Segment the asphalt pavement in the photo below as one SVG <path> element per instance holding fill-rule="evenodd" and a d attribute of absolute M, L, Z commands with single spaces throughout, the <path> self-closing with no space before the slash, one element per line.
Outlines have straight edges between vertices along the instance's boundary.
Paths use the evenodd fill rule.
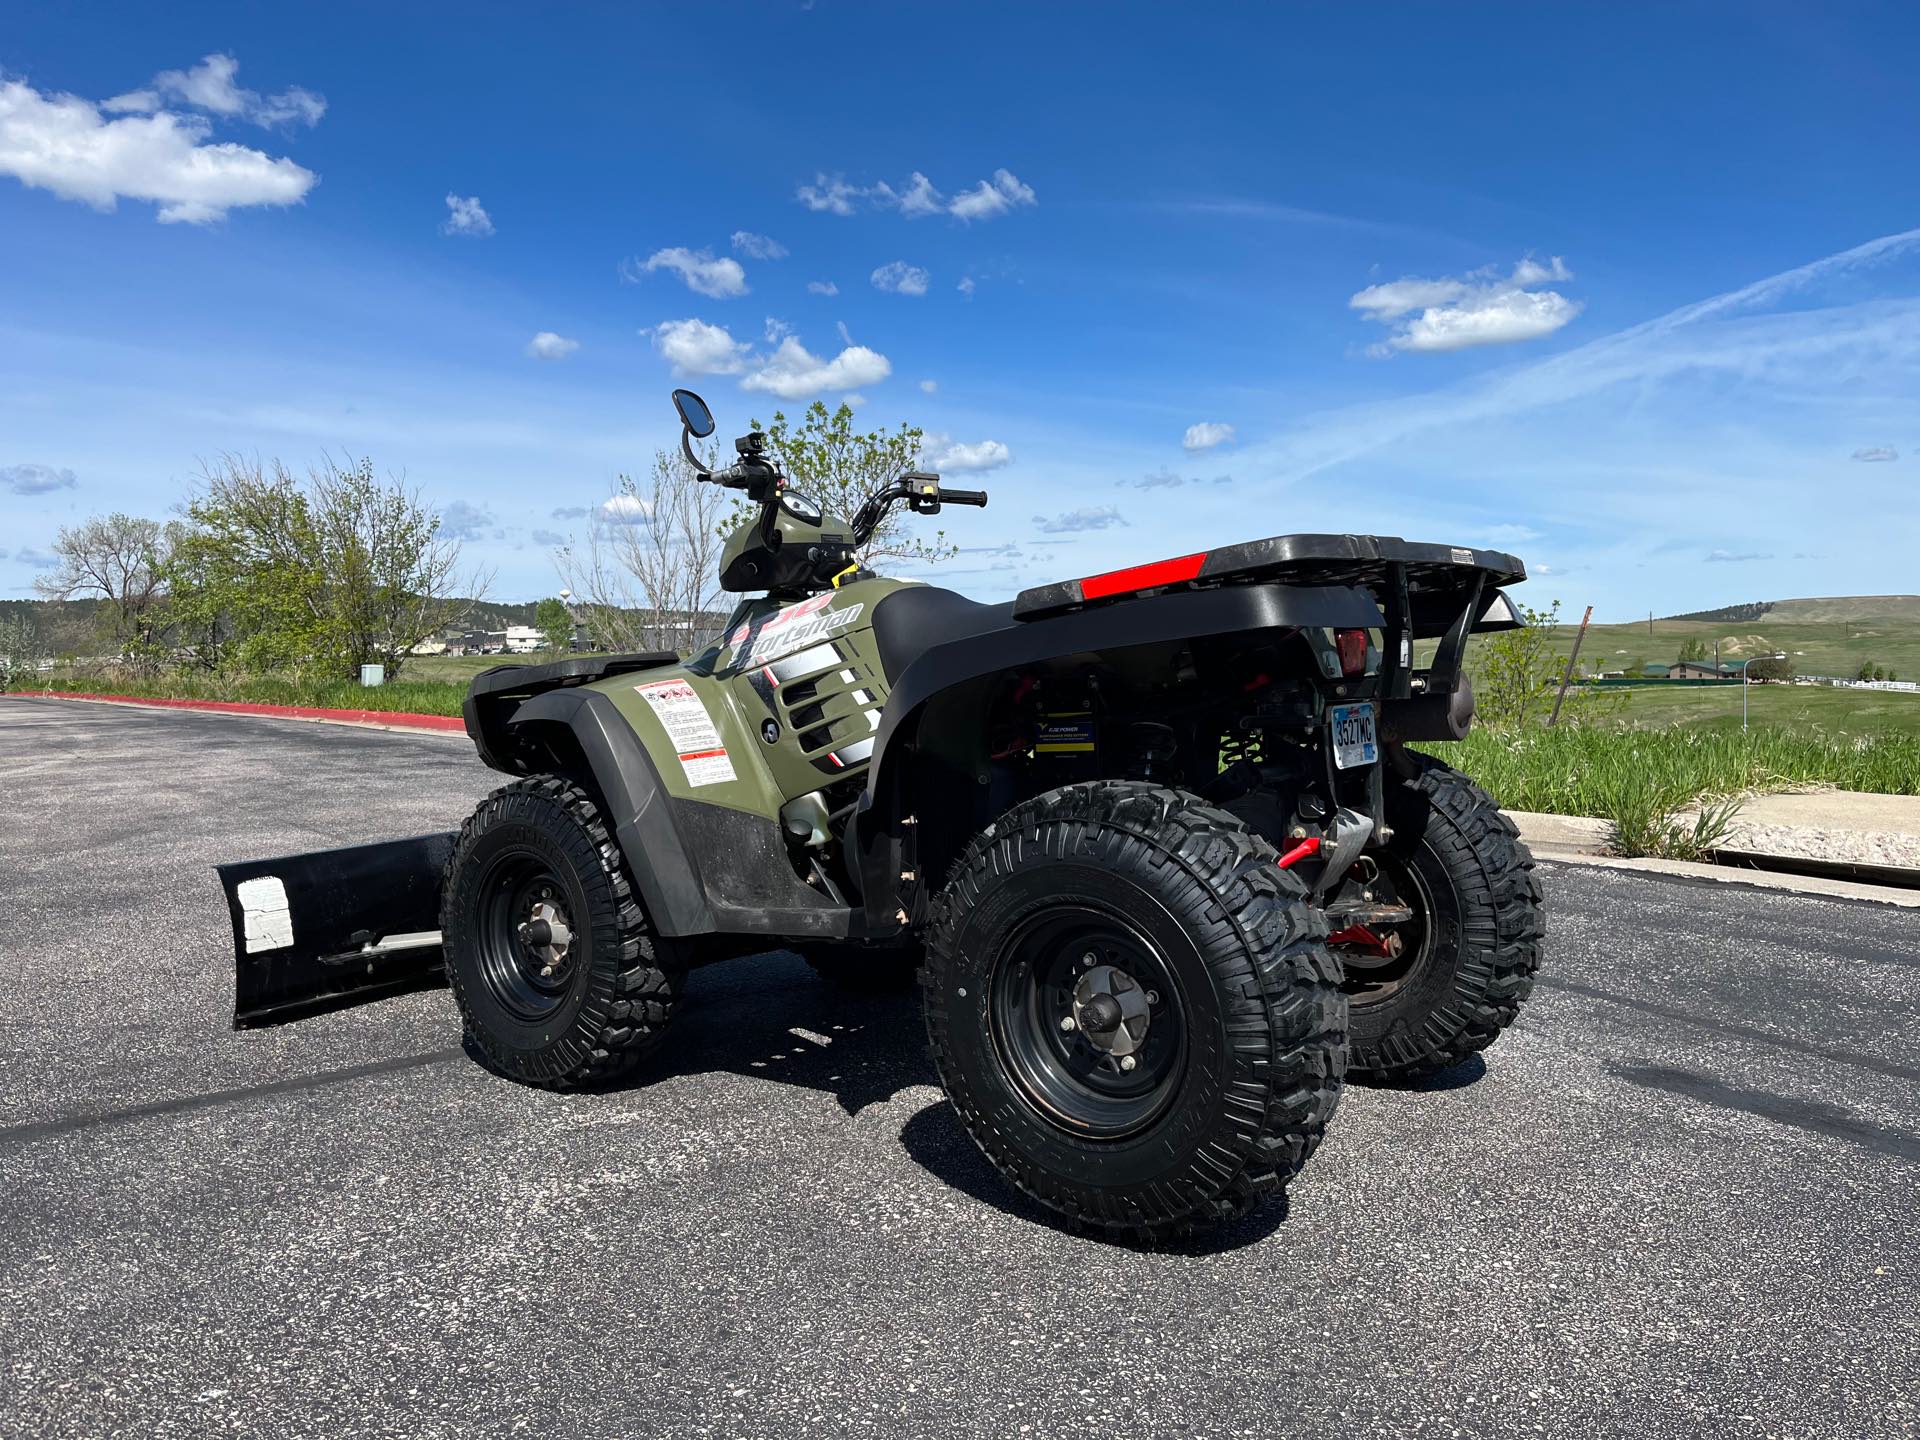
<path fill-rule="evenodd" d="M 1521 1022 L 1488 1053 L 1421 1093 L 1349 1088 L 1326 1144 L 1279 1204 L 1197 1244 L 1152 1252 L 1068 1234 L 1007 1190 L 970 1145 L 934 1083 L 913 999 L 848 996 L 782 954 L 697 971 L 671 1050 L 629 1089 L 569 1098 L 514 1087 L 464 1057 L 448 995 L 431 990 L 264 1031 L 230 1031 L 232 949 L 214 863 L 450 828 L 495 782 L 462 738 L 46 701 L 4 701 L 0 719 L 0 1434 L 63 1436 L 1494 1436 L 1894 1436 L 1920 1427 L 1920 912 L 1567 865 L 1547 866 L 1548 970 Z"/>

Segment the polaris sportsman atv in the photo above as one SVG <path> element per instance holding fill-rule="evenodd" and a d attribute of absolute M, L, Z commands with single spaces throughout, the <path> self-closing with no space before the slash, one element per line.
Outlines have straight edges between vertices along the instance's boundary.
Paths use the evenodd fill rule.
<path fill-rule="evenodd" d="M 748 595 L 702 654 L 599 655 L 484 671 L 471 682 L 464 722 L 484 764 L 518 778 L 485 800 L 457 833 L 224 867 L 238 958 L 236 1024 L 260 1024 L 402 988 L 442 964 L 474 1048 L 505 1076 L 553 1088 L 610 1082 L 661 1043 L 693 965 L 790 946 L 841 976 L 918 974 L 932 1058 L 961 1121 L 1010 1183 L 1068 1217 L 1111 1234 L 1155 1239 L 1243 1213 L 1284 1184 L 1318 1145 L 1347 1074 L 1390 1085 L 1424 1079 L 1487 1046 L 1513 1021 L 1537 966 L 1543 922 L 1530 854 L 1484 792 L 1406 742 L 1464 736 L 1473 706 L 1460 663 L 1469 634 L 1520 624 L 1500 587 L 1524 579 L 1522 563 L 1504 554 L 1361 535 L 1287 535 L 1039 587 L 997 606 L 869 572 L 857 556 L 893 505 L 927 515 L 988 499 L 913 472 L 882 488 L 849 520 L 825 513 L 775 465 L 759 432 L 736 441 L 737 464 L 706 474 L 688 443 L 716 428 L 703 400 L 676 390 L 683 449 L 703 480 L 742 491 L 755 510 L 725 544 L 721 586 Z"/>

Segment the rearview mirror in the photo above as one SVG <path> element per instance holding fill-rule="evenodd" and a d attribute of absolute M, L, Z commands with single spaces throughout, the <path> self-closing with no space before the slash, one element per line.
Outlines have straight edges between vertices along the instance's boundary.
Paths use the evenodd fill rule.
<path fill-rule="evenodd" d="M 686 430 L 697 438 L 704 438 L 715 432 L 715 422 L 708 407 L 702 398 L 690 390 L 676 388 L 672 393 L 672 400 Z"/>

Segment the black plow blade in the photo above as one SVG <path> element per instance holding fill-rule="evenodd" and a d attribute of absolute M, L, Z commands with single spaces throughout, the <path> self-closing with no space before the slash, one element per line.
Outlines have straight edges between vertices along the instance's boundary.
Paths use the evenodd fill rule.
<path fill-rule="evenodd" d="M 443 873 L 456 836 L 447 833 L 216 867 L 228 899 L 236 959 L 235 1028 L 277 1023 L 418 987 L 440 971 L 439 905 Z"/>

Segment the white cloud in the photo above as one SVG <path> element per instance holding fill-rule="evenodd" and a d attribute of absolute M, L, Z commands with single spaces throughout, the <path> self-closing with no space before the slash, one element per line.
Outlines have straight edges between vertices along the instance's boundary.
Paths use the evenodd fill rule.
<path fill-rule="evenodd" d="M 1392 348 L 1420 352 L 1442 352 L 1484 345 L 1512 343 L 1544 337 L 1560 329 L 1578 315 L 1583 306 L 1555 292 L 1510 291 L 1456 306 L 1429 308 L 1386 343 Z"/>
<path fill-rule="evenodd" d="M 957 282 L 956 289 L 970 299 L 976 291 L 976 282 L 972 276 L 964 276 Z"/>
<path fill-rule="evenodd" d="M 799 186 L 795 197 L 810 210 L 851 217 L 862 200 L 875 209 L 893 209 L 910 219 L 945 213 L 966 223 L 994 218 L 1015 208 L 1036 205 L 1036 192 L 1003 167 L 990 178 L 951 197 L 944 196 L 925 174 L 915 170 L 900 188 L 881 181 L 867 187 L 850 184 L 841 174 L 817 173 L 813 182 Z"/>
<path fill-rule="evenodd" d="M 486 237 L 495 233 L 493 222 L 477 196 L 462 197 L 449 191 L 444 200 L 449 213 L 441 228 L 443 233 L 452 236 Z"/>
<path fill-rule="evenodd" d="M 753 370 L 741 380 L 742 389 L 768 393 L 784 399 L 806 399 L 830 390 L 848 391 L 886 379 L 891 373 L 891 363 L 882 355 L 864 346 L 848 346 L 831 360 L 813 355 L 794 336 L 783 338 L 771 356 L 757 359 Z"/>
<path fill-rule="evenodd" d="M 557 532 L 542 528 L 535 528 L 528 532 L 529 537 L 535 544 L 546 547 L 557 547 L 565 545 L 568 537 Z"/>
<path fill-rule="evenodd" d="M 310 127 L 316 125 L 328 109 L 324 98 L 296 85 L 274 96 L 264 96 L 235 84 L 238 62 L 233 56 L 216 53 L 204 57 L 200 64 L 187 71 L 173 70 L 160 73 L 148 87 L 117 96 L 103 103 L 101 108 L 111 113 L 154 113 L 169 97 L 187 106 L 269 127 L 299 121 Z"/>
<path fill-rule="evenodd" d="M 876 288 L 886 292 L 912 296 L 923 296 L 929 287 L 930 275 L 926 270 L 901 261 L 895 261 L 877 268 L 872 272 L 871 281 Z"/>
<path fill-rule="evenodd" d="M 1114 506 L 1083 507 L 1051 518 L 1033 516 L 1033 523 L 1044 533 L 1073 533 L 1106 529 L 1115 526 L 1125 527 L 1127 523 Z"/>
<path fill-rule="evenodd" d="M 864 346 L 848 345 L 830 359 L 809 352 L 785 323 L 769 317 L 766 332 L 770 353 L 756 353 L 748 344 L 734 340 L 725 328 L 691 318 L 665 322 L 650 332 L 657 350 L 673 364 L 678 375 L 742 374 L 741 388 L 787 399 L 809 398 L 830 391 L 851 392 L 886 379 L 893 369 L 886 357 Z"/>
<path fill-rule="evenodd" d="M 1704 557 L 1707 562 L 1716 563 L 1740 563 L 1761 560 L 1769 560 L 1774 557 L 1769 553 L 1746 552 L 1735 553 L 1724 549 L 1714 549 Z"/>
<path fill-rule="evenodd" d="M 29 547 L 18 550 L 13 557 L 16 562 L 30 567 L 43 569 L 52 568 L 58 563 L 57 556 L 38 551 Z"/>
<path fill-rule="evenodd" d="M 1398 322 L 1392 336 L 1369 350 L 1379 356 L 1399 351 L 1442 352 L 1484 345 L 1513 343 L 1542 337 L 1561 329 L 1581 312 L 1582 305 L 1555 291 L 1534 288 L 1549 282 L 1573 278 L 1560 256 L 1544 264 L 1529 256 L 1518 262 L 1509 276 L 1500 278 L 1490 270 L 1475 271 L 1464 277 L 1409 277 L 1368 287 L 1350 297 L 1349 305 L 1369 319 L 1385 324 Z"/>
<path fill-rule="evenodd" d="M 0 486 L 18 495 L 36 495 L 49 493 L 56 490 L 77 487 L 77 477 L 71 469 L 56 468 L 40 464 L 26 463 L 0 467 Z"/>
<path fill-rule="evenodd" d="M 1199 422 L 1187 428 L 1183 440 L 1183 448 L 1190 452 L 1204 451 L 1232 441 L 1236 437 L 1233 425 L 1217 422 Z"/>
<path fill-rule="evenodd" d="M 465 542 L 480 541 L 495 524 L 491 514 L 483 507 L 464 501 L 455 501 L 441 512 L 440 533 L 443 537 Z"/>
<path fill-rule="evenodd" d="M 948 208 L 955 217 L 968 222 L 993 218 L 1019 206 L 1029 206 L 1037 203 L 1034 191 L 1003 168 L 997 169 L 991 182 L 982 180 L 975 189 L 956 196 Z"/>
<path fill-rule="evenodd" d="M 813 183 L 800 185 L 795 197 L 810 210 L 848 216 L 854 213 L 853 201 L 866 195 L 866 189 L 849 185 L 839 174 L 829 176 L 823 172 L 817 174 Z"/>
<path fill-rule="evenodd" d="M 676 274 L 694 292 L 713 298 L 734 298 L 748 293 L 744 271 L 738 262 L 729 257 L 715 258 L 707 250 L 694 251 L 684 247 L 673 247 L 656 251 L 639 269 L 648 272 L 664 269 Z M 639 278 L 629 264 L 626 274 L 632 279 Z"/>
<path fill-rule="evenodd" d="M 936 393 L 939 388 L 938 382 L 933 379 L 924 379 L 919 382 L 919 387 L 922 392 L 930 395 Z"/>
<path fill-rule="evenodd" d="M 851 409 L 856 410 L 865 406 L 867 402 L 865 396 L 857 392 L 851 392 L 841 396 L 841 402 Z"/>
<path fill-rule="evenodd" d="M 21 81 L 0 81 L 0 171 L 29 185 L 110 212 L 120 197 L 154 202 L 160 222 L 205 224 L 223 219 L 230 209 L 264 205 L 287 206 L 302 201 L 318 178 L 293 161 L 233 143 L 209 143 L 210 125 L 200 117 L 160 112 L 104 120 L 98 106 L 72 95 L 44 95 Z"/>
<path fill-rule="evenodd" d="M 775 261 L 785 258 L 789 253 L 784 246 L 769 237 L 752 232 L 742 230 L 734 232 L 731 237 L 732 248 L 749 258 L 762 261 Z"/>
<path fill-rule="evenodd" d="M 938 471 L 964 472 L 993 470 L 1011 463 L 1013 458 L 1009 448 L 1002 442 L 990 439 L 971 444 L 954 442 L 944 434 L 933 434 L 924 439 L 921 453 L 923 462 Z"/>
<path fill-rule="evenodd" d="M 557 361 L 567 357 L 579 348 L 579 342 L 550 331 L 543 331 L 537 333 L 527 344 L 524 351 L 529 357 L 545 361 Z"/>
<path fill-rule="evenodd" d="M 1891 447 L 1881 446 L 1860 448 L 1853 452 L 1851 458 L 1856 461 L 1867 462 L 1889 462 L 1898 460 L 1898 452 Z"/>
<path fill-rule="evenodd" d="M 621 493 L 611 497 L 601 504 L 596 513 L 596 520 L 604 524 L 629 526 L 649 524 L 651 519 L 651 508 L 648 502 L 635 494 Z"/>
<path fill-rule="evenodd" d="M 808 293 L 826 296 L 837 296 L 839 292 L 837 284 L 831 281 L 810 281 L 806 287 Z"/>
<path fill-rule="evenodd" d="M 875 205 L 884 208 L 897 208 L 903 216 L 910 218 L 939 213 L 944 207 L 943 199 L 925 175 L 917 171 L 912 173 L 905 188 L 897 192 L 883 182 L 873 187 L 871 192 Z"/>
<path fill-rule="evenodd" d="M 740 373 L 745 367 L 750 347 L 734 340 L 725 328 L 709 324 L 696 318 L 664 322 L 651 333 L 655 347 L 673 366 L 676 374 L 681 376 Z"/>

